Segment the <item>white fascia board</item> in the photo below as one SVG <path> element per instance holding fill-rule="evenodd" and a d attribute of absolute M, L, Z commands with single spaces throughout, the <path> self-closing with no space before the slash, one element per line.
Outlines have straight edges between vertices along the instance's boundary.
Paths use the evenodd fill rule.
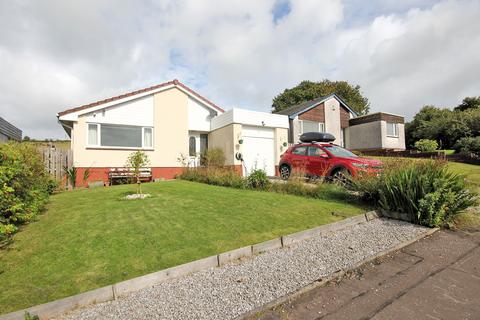
<path fill-rule="evenodd" d="M 131 96 L 125 98 L 102 104 L 93 107 L 80 110 L 76 112 L 69 113 L 59 117 L 57 116 L 59 120 L 76 121 L 78 120 L 78 116 L 89 113 L 106 108 L 123 103 L 146 96 L 150 95 L 170 89 L 175 87 L 183 92 L 193 99 L 217 112 L 219 114 L 223 113 L 221 111 L 205 101 L 200 99 L 183 88 L 179 86 L 173 84 L 168 86 L 162 87 L 155 90 L 149 91 Z"/>
<path fill-rule="evenodd" d="M 289 119 L 287 115 L 271 114 L 271 113 L 234 108 L 212 119 L 211 126 L 211 131 L 219 128 L 233 123 L 245 125 L 257 126 L 275 128 L 289 128 Z"/>

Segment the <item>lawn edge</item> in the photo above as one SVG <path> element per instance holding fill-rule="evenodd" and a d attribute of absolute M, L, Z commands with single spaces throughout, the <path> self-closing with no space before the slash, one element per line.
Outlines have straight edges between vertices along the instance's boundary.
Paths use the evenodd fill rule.
<path fill-rule="evenodd" d="M 333 281 L 341 279 L 345 274 L 379 258 L 396 252 L 426 237 L 430 236 L 441 228 L 432 228 L 409 240 L 401 243 L 391 248 L 364 259 L 357 263 L 351 267 L 335 271 L 333 274 L 317 280 L 291 293 L 285 295 L 238 316 L 233 319 L 236 320 L 245 320 L 250 319 L 259 314 L 267 310 L 272 309 L 281 305 L 288 301 L 293 299 L 316 288 L 324 286 Z"/>
<path fill-rule="evenodd" d="M 181 277 L 196 272 L 222 266 L 227 263 L 233 262 L 273 250 L 289 246 L 297 242 L 323 234 L 334 232 L 350 226 L 368 222 L 383 216 L 378 211 L 370 211 L 362 214 L 334 222 L 262 242 L 197 260 L 113 284 L 42 304 L 30 307 L 9 313 L 0 316 L 0 320 L 23 320 L 27 312 L 32 315 L 37 315 L 41 319 L 46 319 L 60 316 L 71 311 L 93 304 L 115 300 L 127 294 L 156 285 L 170 279 Z M 263 306 L 262 310 L 267 307 Z"/>

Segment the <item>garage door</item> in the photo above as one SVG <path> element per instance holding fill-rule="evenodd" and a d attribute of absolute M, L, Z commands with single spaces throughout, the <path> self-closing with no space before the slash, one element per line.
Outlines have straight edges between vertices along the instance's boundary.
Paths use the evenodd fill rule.
<path fill-rule="evenodd" d="M 244 163 L 244 175 L 248 175 L 253 169 L 261 169 L 266 171 L 267 175 L 271 176 L 275 175 L 274 139 L 274 129 L 270 128 L 259 127 L 243 126 L 242 130 L 243 146 L 242 144 Z"/>

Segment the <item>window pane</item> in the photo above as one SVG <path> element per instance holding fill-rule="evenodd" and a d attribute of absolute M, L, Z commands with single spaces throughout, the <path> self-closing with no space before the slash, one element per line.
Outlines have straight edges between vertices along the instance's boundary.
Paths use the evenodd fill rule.
<path fill-rule="evenodd" d="M 143 147 L 148 148 L 152 148 L 153 146 L 153 129 L 151 128 L 144 128 L 144 143 Z"/>
<path fill-rule="evenodd" d="M 190 137 L 189 140 L 189 155 L 192 156 L 196 156 L 196 138 L 194 137 Z"/>
<path fill-rule="evenodd" d="M 305 155 L 306 153 L 306 151 L 307 147 L 305 147 L 301 146 L 303 147 L 298 147 L 293 150 L 292 153 L 292 154 L 299 155 Z"/>
<path fill-rule="evenodd" d="M 206 150 L 208 149 L 208 134 L 201 134 L 200 137 L 200 153 L 202 153 Z"/>
<path fill-rule="evenodd" d="M 325 152 L 321 149 L 317 147 L 309 147 L 308 150 L 308 156 L 322 156 L 320 155 L 325 154 Z"/>
<path fill-rule="evenodd" d="M 101 146 L 122 147 L 131 147 L 142 148 L 142 127 L 117 125 L 103 124 L 101 126 Z"/>
<path fill-rule="evenodd" d="M 98 128 L 97 124 L 88 124 L 88 145 L 97 145 L 98 143 Z"/>
<path fill-rule="evenodd" d="M 319 132 L 319 124 L 320 123 L 311 121 L 303 120 L 302 123 L 302 131 L 303 133 L 310 132 Z"/>
<path fill-rule="evenodd" d="M 397 124 L 393 123 L 387 123 L 387 135 L 392 136 L 397 136 Z"/>

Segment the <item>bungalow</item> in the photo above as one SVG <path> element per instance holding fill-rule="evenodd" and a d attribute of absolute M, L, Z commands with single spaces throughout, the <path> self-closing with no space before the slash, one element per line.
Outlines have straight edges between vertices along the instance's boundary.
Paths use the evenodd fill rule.
<path fill-rule="evenodd" d="M 70 137 L 74 164 L 77 168 L 77 176 L 82 177 L 86 168 L 90 170 L 89 181 L 108 181 L 110 169 L 124 167 L 128 156 L 133 150 L 142 150 L 149 156 L 152 178 L 172 178 L 181 171 L 183 166 L 199 166 L 200 155 L 205 149 L 217 147 L 224 151 L 227 164 L 245 176 L 255 168 L 264 170 L 271 176 L 275 175 L 281 154 L 285 152 L 289 144 L 296 142 L 303 132 L 312 131 L 330 132 L 337 138 L 336 143 L 359 150 L 388 148 L 393 149 L 405 149 L 403 117 L 384 113 L 359 116 L 335 94 L 300 104 L 274 114 L 235 108 L 225 112 L 223 109 L 177 80 L 164 83 L 57 113 L 58 120 Z"/>
<path fill-rule="evenodd" d="M 183 162 L 180 158 L 186 159 L 188 166 L 199 165 L 199 156 L 206 148 L 219 147 L 224 151 L 227 165 L 231 166 L 244 175 L 254 168 L 265 169 L 269 175 L 275 175 L 275 167 L 281 155 L 287 148 L 288 120 L 286 116 L 240 109 L 226 111 L 177 80 L 173 81 L 59 112 L 57 118 L 71 139 L 71 147 L 73 151 L 73 162 L 78 170 L 77 177 L 82 177 L 87 167 L 90 171 L 89 181 L 108 181 L 108 174 L 111 168 L 124 167 L 128 155 L 135 150 L 143 150 L 149 158 L 153 178 L 172 178 L 182 170 Z"/>
<path fill-rule="evenodd" d="M 351 108 L 336 94 L 332 94 L 327 96 L 301 103 L 278 112 L 277 114 L 289 116 L 289 132 L 288 137 L 289 143 L 295 143 L 303 132 L 315 131 L 332 133 L 336 138 L 335 143 L 352 150 L 364 151 L 385 150 L 405 150 L 404 117 L 388 113 L 381 112 L 360 116 Z"/>

